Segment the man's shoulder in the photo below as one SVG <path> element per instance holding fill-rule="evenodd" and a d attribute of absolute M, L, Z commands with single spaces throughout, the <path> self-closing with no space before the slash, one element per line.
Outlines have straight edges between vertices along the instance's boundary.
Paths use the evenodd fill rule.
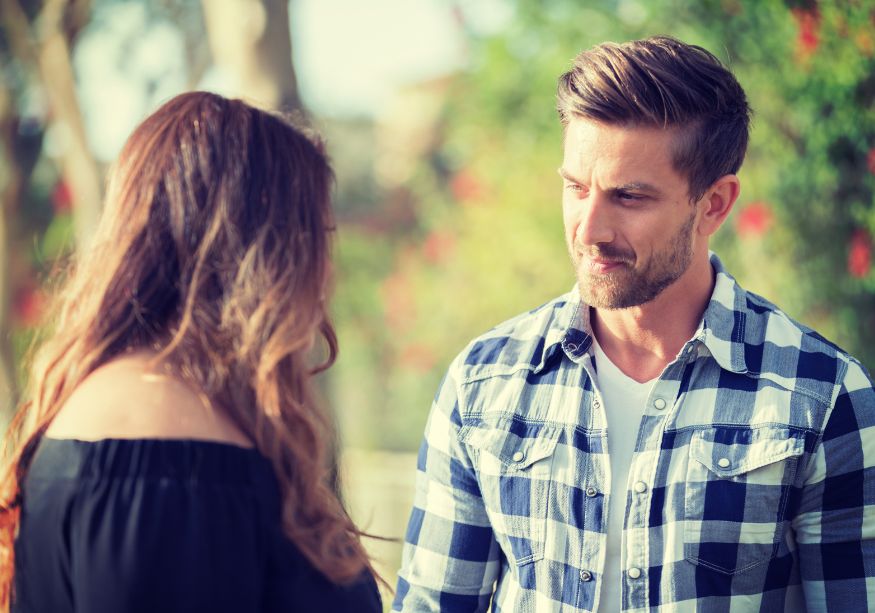
<path fill-rule="evenodd" d="M 811 327 L 798 321 L 767 299 L 742 287 L 726 269 L 718 257 L 711 253 L 711 263 L 716 273 L 716 281 L 710 304 L 705 312 L 706 344 L 722 369 L 753 377 L 764 378 L 779 386 L 828 402 L 851 370 L 869 377 L 861 363 L 846 351 Z"/>
<path fill-rule="evenodd" d="M 792 317 L 773 303 L 759 295 L 744 289 L 746 322 L 744 354 L 748 371 L 761 374 L 790 375 L 797 379 L 829 385 L 840 384 L 849 369 L 866 371 L 861 363 L 844 349 L 814 329 Z"/>
<path fill-rule="evenodd" d="M 520 314 L 501 323 L 470 341 L 453 362 L 453 368 L 460 370 L 463 378 L 483 376 L 524 369 L 536 370 L 543 364 L 549 350 L 563 339 L 566 331 L 573 321 L 579 301 L 573 291 L 557 297 L 529 311 Z"/>

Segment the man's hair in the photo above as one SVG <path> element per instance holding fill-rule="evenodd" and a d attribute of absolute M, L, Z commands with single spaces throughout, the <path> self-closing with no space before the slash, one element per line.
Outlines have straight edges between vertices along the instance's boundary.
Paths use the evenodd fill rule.
<path fill-rule="evenodd" d="M 572 69 L 559 77 L 557 106 L 561 123 L 565 126 L 575 117 L 608 124 L 634 127 L 645 126 L 679 130 L 672 162 L 675 169 L 688 178 L 690 198 L 697 201 L 713 182 L 722 176 L 736 173 L 741 166 L 747 147 L 751 112 L 744 91 L 734 76 L 713 54 L 698 46 L 685 44 L 673 38 L 660 36 L 621 44 L 603 43 L 581 53 L 575 59 Z"/>

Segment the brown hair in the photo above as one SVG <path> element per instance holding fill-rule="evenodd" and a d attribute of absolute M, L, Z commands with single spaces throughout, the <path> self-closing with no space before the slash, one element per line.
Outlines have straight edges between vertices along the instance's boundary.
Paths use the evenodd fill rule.
<path fill-rule="evenodd" d="M 217 409 L 225 412 L 271 462 L 281 490 L 283 530 L 317 569 L 334 582 L 345 583 L 372 569 L 359 539 L 360 535 L 329 484 L 333 429 L 327 416 L 316 407 L 310 376 L 332 365 L 338 345 L 326 312 L 325 298 L 330 274 L 330 232 L 334 229 L 329 197 L 334 176 L 320 142 L 285 118 L 218 95 L 196 91 L 173 98 L 142 123 L 129 138 L 111 175 L 107 204 L 92 246 L 74 267 L 57 298 L 52 336 L 39 350 L 32 371 L 29 399 L 20 407 L 6 437 L 7 448 L 14 452 L 0 486 L 0 597 L 8 604 L 13 571 L 13 546 L 21 500 L 20 485 L 38 441 L 73 389 L 97 368 L 124 352 L 145 348 L 158 352 L 160 359 L 191 384 Z M 328 361 L 314 369 L 311 348 L 318 332 L 327 343 Z"/>
<path fill-rule="evenodd" d="M 572 69 L 559 77 L 557 97 L 559 117 L 564 127 L 574 116 L 608 124 L 633 126 L 676 127 L 680 129 L 673 160 L 676 170 L 688 178 L 691 200 L 697 201 L 712 183 L 723 175 L 736 173 L 743 163 L 749 136 L 750 110 L 743 89 L 730 71 L 712 54 L 699 46 L 689 45 L 669 37 L 660 36 L 621 44 L 603 43 L 581 53 L 575 59 Z"/>

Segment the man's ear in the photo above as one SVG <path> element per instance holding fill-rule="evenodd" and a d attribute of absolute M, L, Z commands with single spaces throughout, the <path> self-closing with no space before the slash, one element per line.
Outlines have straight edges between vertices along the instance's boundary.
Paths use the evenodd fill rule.
<path fill-rule="evenodd" d="M 702 210 L 697 229 L 698 234 L 705 236 L 711 236 L 719 229 L 729 214 L 740 192 L 740 182 L 737 176 L 732 173 L 721 177 L 714 182 L 696 205 Z"/>

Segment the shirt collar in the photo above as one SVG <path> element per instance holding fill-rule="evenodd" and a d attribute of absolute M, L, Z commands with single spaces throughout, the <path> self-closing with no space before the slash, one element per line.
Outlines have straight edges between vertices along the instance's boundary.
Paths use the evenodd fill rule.
<path fill-rule="evenodd" d="M 714 290 L 696 333 L 690 342 L 697 343 L 712 356 L 721 368 L 734 372 L 747 372 L 744 349 L 745 329 L 748 317 L 755 314 L 747 308 L 746 293 L 726 270 L 717 255 L 711 252 L 710 261 L 716 276 Z M 565 303 L 557 312 L 545 336 L 542 357 L 534 372 L 540 372 L 562 352 L 571 360 L 577 362 L 589 351 L 593 341 L 590 323 L 590 308 L 581 299 L 577 284 L 564 297 Z"/>
<path fill-rule="evenodd" d="M 592 338 L 589 325 L 589 307 L 582 302 L 577 284 L 559 300 L 564 303 L 556 312 L 545 334 L 542 356 L 540 362 L 534 367 L 534 373 L 538 373 L 545 369 L 551 362 L 563 353 L 575 361 L 581 356 L 586 353 L 592 343 Z"/>
<path fill-rule="evenodd" d="M 745 358 L 745 347 L 746 329 L 749 318 L 758 315 L 749 309 L 746 291 L 740 287 L 732 275 L 727 272 L 719 258 L 712 252 L 709 259 L 716 274 L 715 286 L 709 303 L 704 313 L 700 340 L 721 368 L 729 371 L 741 373 L 748 370 Z"/>

